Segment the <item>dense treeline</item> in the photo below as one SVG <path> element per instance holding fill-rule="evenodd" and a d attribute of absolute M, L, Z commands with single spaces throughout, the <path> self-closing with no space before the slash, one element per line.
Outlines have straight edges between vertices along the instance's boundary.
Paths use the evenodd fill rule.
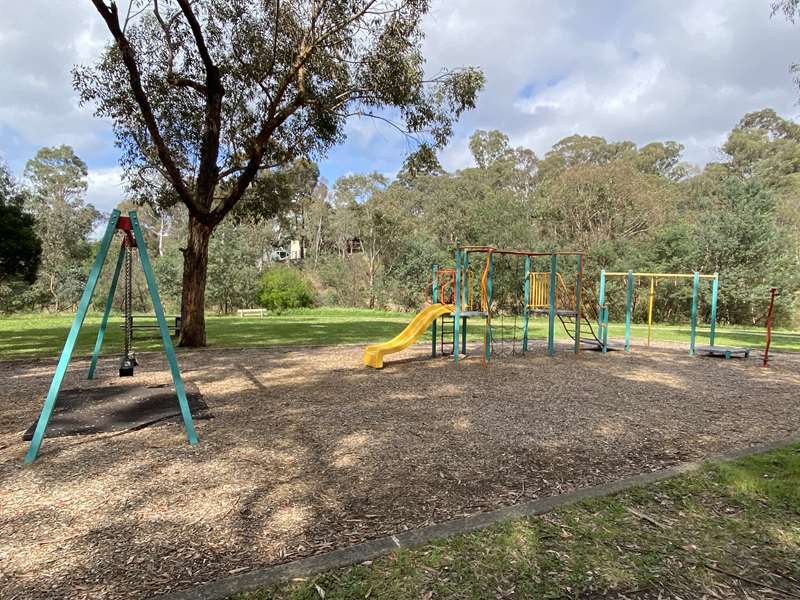
<path fill-rule="evenodd" d="M 508 137 L 500 131 L 476 131 L 469 141 L 474 165 L 451 174 L 425 160 L 425 169 L 407 163 L 393 182 L 378 173 L 348 175 L 328 187 L 313 164 L 300 160 L 264 179 L 259 188 L 278 207 L 267 221 L 244 202 L 211 238 L 206 304 L 221 314 L 258 304 L 264 274 L 289 251 L 292 239 L 303 259 L 290 262 L 313 284 L 319 304 L 414 309 L 426 299 L 432 263 L 451 264 L 456 241 L 537 250 L 585 250 L 591 255 L 586 268 L 591 282 L 600 270 L 642 269 L 655 271 L 721 273 L 719 316 L 723 322 L 751 324 L 762 320 L 770 286 L 780 287 L 779 319 L 786 324 L 797 318 L 796 299 L 800 284 L 800 126 L 768 109 L 743 116 L 720 150 L 720 160 L 699 169 L 684 162 L 680 143 L 655 142 L 639 147 L 631 142 L 576 135 L 561 140 L 541 158 L 529 149 L 510 147 Z M 26 167 L 23 186 L 13 186 L 34 224 L 43 251 L 36 279 L 6 276 L 0 281 L 3 310 L 63 309 L 75 304 L 92 254 L 88 236 L 100 215 L 84 202 L 86 167 L 68 148 L 43 149 Z M 180 299 L 182 260 L 180 245 L 185 238 L 186 214 L 181 208 L 163 209 L 164 201 L 139 207 L 165 304 L 174 311 Z M 685 320 L 690 300 L 689 285 L 660 283 L 656 309 L 658 320 Z M 519 266 L 508 260 L 497 275 L 511 307 L 518 289 Z M 621 290 L 611 285 L 612 317 L 619 317 L 623 305 Z M 137 309 L 146 309 L 146 290 L 138 280 Z M 703 289 L 704 311 L 708 308 L 708 290 Z M 647 295 L 642 286 L 636 300 Z"/>

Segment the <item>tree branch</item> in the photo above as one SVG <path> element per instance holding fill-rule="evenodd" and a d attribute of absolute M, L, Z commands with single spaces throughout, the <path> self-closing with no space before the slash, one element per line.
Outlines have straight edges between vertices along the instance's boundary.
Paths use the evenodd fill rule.
<path fill-rule="evenodd" d="M 188 0 L 177 0 L 188 23 L 195 39 L 195 43 L 206 71 L 206 104 L 204 126 L 200 146 L 200 157 L 197 180 L 197 196 L 201 204 L 209 211 L 212 204 L 219 171 L 218 161 L 221 129 L 221 121 L 222 101 L 225 91 L 221 81 L 219 68 L 215 65 L 208 51 L 200 24 L 192 10 Z"/>
<path fill-rule="evenodd" d="M 132 93 L 140 109 L 149 134 L 156 148 L 159 159 L 164 166 L 168 177 L 181 199 L 200 221 L 205 222 L 208 218 L 209 214 L 208 210 L 197 202 L 186 185 L 177 166 L 173 160 L 164 140 L 161 135 L 149 100 L 143 88 L 141 78 L 134 51 L 120 26 L 117 7 L 115 1 L 107 5 L 101 0 L 91 0 L 96 9 L 104 20 L 117 45 L 124 64 L 128 72 Z"/>
<path fill-rule="evenodd" d="M 204 96 L 207 95 L 208 90 L 206 86 L 187 77 L 175 74 L 174 69 L 174 64 L 175 54 L 173 46 L 172 37 L 169 27 L 174 20 L 178 13 L 170 20 L 170 25 L 165 22 L 160 13 L 158 0 L 153 0 L 153 12 L 163 32 L 168 54 L 168 65 L 166 78 L 167 82 L 178 87 L 189 87 L 194 89 Z"/>

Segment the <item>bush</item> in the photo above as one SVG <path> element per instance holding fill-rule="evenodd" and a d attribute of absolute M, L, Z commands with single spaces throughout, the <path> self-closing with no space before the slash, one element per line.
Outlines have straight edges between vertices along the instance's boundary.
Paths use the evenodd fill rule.
<path fill-rule="evenodd" d="M 261 281 L 261 289 L 259 297 L 261 305 L 265 308 L 279 313 L 285 309 L 292 308 L 310 307 L 314 305 L 314 291 L 312 285 L 299 270 L 285 266 L 278 266 L 270 269 L 263 274 Z"/>

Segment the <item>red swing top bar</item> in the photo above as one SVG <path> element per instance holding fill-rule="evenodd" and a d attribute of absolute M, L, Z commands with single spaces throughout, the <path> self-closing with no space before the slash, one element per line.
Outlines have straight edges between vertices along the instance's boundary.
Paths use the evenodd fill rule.
<path fill-rule="evenodd" d="M 136 242 L 133 233 L 131 218 L 128 216 L 119 216 L 116 225 L 116 229 L 124 232 L 126 237 L 126 244 L 130 247 L 136 247 Z"/>

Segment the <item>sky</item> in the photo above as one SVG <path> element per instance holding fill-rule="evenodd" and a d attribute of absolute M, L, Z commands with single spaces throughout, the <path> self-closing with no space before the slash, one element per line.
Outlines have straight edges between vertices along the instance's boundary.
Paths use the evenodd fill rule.
<path fill-rule="evenodd" d="M 637 142 L 675 140 L 685 145 L 684 159 L 700 165 L 716 158 L 727 133 L 745 113 L 770 106 L 787 118 L 798 119 L 800 92 L 792 80 L 790 64 L 800 61 L 800 25 L 788 24 L 780 14 L 772 18 L 769 0 L 669 0 L 584 2 L 580 0 L 435 0 L 425 22 L 424 54 L 431 74 L 445 67 L 478 66 L 487 78 L 476 109 L 463 116 L 449 145 L 439 154 L 443 166 L 450 171 L 471 165 L 467 139 L 475 129 L 500 129 L 509 135 L 512 145 L 529 147 L 542 157 L 556 141 L 576 133 Z M 124 196 L 111 123 L 93 117 L 91 107 L 81 107 L 71 84 L 71 67 L 93 62 L 110 37 L 89 0 L 0 0 L 0 156 L 18 177 L 38 147 L 68 143 L 89 166 L 88 200 L 101 210 L 110 211 Z M 322 175 L 330 182 L 347 173 L 375 171 L 394 176 L 408 150 L 405 138 L 386 125 L 368 119 L 349 122 L 347 141 L 319 162 Z"/>

